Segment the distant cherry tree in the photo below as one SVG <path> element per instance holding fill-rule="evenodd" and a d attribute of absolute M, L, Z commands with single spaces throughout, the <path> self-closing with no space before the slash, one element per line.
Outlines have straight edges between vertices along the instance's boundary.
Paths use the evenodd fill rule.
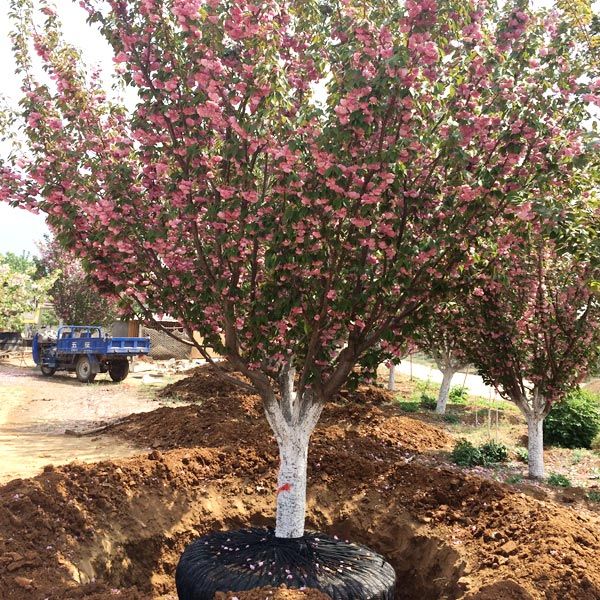
<path fill-rule="evenodd" d="M 85 271 L 80 261 L 69 251 L 60 246 L 57 241 L 47 236 L 40 245 L 41 259 L 41 264 L 46 271 L 55 274 L 54 282 L 48 291 L 48 298 L 52 303 L 56 314 L 63 323 L 78 325 L 91 324 L 109 326 L 119 318 L 116 303 L 99 292 L 90 276 Z"/>
<path fill-rule="evenodd" d="M 436 404 L 436 413 L 445 415 L 452 380 L 455 374 L 469 365 L 465 349 L 470 342 L 468 333 L 469 329 L 464 322 L 464 312 L 461 305 L 461 299 L 460 295 L 453 300 L 441 302 L 427 313 L 423 317 L 415 333 L 416 343 L 420 349 L 435 361 L 436 365 L 442 374 L 442 380 Z"/>
<path fill-rule="evenodd" d="M 600 213 L 588 228 L 578 227 L 571 233 L 578 237 L 564 247 L 565 239 L 553 239 L 548 232 L 534 226 L 527 241 L 514 242 L 517 246 L 502 260 L 497 260 L 467 303 L 469 316 L 468 342 L 464 347 L 465 352 L 477 367 L 485 382 L 494 386 L 503 397 L 517 404 L 527 421 L 528 433 L 529 475 L 534 478 L 544 478 L 543 422 L 555 403 L 560 401 L 585 378 L 600 356 L 600 292 L 597 287 L 600 276 L 600 257 L 597 230 L 600 220 Z M 588 246 L 581 240 L 587 237 Z"/>

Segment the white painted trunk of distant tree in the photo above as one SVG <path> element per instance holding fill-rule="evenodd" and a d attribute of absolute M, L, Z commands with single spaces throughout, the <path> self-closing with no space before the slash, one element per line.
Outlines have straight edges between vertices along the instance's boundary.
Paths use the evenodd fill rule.
<path fill-rule="evenodd" d="M 277 482 L 276 513 L 276 538 L 298 538 L 304 535 L 306 507 L 307 468 L 308 447 L 311 435 L 321 414 L 322 404 L 310 391 L 305 391 L 302 399 L 298 398 L 294 386 L 294 369 L 287 369 L 282 376 L 279 402 L 275 401 L 265 402 L 266 416 L 275 435 L 279 448 L 280 464 Z"/>
<path fill-rule="evenodd" d="M 446 367 L 441 369 L 443 377 L 437 400 L 436 409 L 436 413 L 443 415 L 445 414 L 452 380 L 456 371 L 453 367 Z"/>
<path fill-rule="evenodd" d="M 543 423 L 544 417 L 533 413 L 527 416 L 528 436 L 528 460 L 529 478 L 543 479 L 545 474 L 544 463 L 543 440 Z"/>
<path fill-rule="evenodd" d="M 431 345 L 431 354 L 436 362 L 437 368 L 442 372 L 442 381 L 439 392 L 436 405 L 436 413 L 441 415 L 445 414 L 452 380 L 455 374 L 466 366 L 460 358 L 458 358 L 456 352 L 450 343 L 446 343 L 441 339 L 438 347 Z"/>
<path fill-rule="evenodd" d="M 533 479 L 543 479 L 545 475 L 544 458 L 543 422 L 551 407 L 539 390 L 535 388 L 532 390 L 528 390 L 525 394 L 515 395 L 511 397 L 514 403 L 518 406 L 525 417 L 527 423 L 528 433 L 528 476 Z"/>
<path fill-rule="evenodd" d="M 395 371 L 396 365 L 395 364 L 391 364 L 390 363 L 389 370 L 388 391 L 395 391 L 396 388 L 395 383 Z"/>

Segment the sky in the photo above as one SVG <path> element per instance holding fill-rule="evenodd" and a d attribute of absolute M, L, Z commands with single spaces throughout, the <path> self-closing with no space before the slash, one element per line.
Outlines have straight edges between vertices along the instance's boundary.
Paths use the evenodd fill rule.
<path fill-rule="evenodd" d="M 58 13 L 62 19 L 65 38 L 82 51 L 85 61 L 91 65 L 99 64 L 105 72 L 112 72 L 112 52 L 107 43 L 96 29 L 89 26 L 86 22 L 86 12 L 73 0 L 58 0 L 56 4 Z M 43 215 L 34 215 L 26 211 L 11 207 L 4 203 L 0 203 L 0 253 L 11 252 L 19 254 L 23 253 L 38 254 L 36 245 L 48 231 Z M 15 105 L 20 95 L 19 80 L 14 73 L 14 64 L 9 36 L 10 24 L 8 17 L 10 0 L 0 0 L 0 92 L 7 100 L 10 105 Z M 5 153 L 8 148 L 0 146 L 0 153 Z"/>

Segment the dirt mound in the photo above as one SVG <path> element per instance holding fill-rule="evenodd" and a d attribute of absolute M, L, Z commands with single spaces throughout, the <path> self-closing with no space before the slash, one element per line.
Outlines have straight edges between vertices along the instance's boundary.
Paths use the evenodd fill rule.
<path fill-rule="evenodd" d="M 246 592 L 232 592 L 226 593 L 220 592 L 215 595 L 215 600 L 295 600 L 331 600 L 329 596 L 317 590 L 308 589 L 302 590 L 288 589 L 284 587 L 280 588 L 264 588 L 253 590 Z"/>
<path fill-rule="evenodd" d="M 341 390 L 336 399 L 338 401 L 346 401 L 361 404 L 381 405 L 382 404 L 393 402 L 396 394 L 380 387 L 364 385 L 360 385 L 356 390 Z"/>
<path fill-rule="evenodd" d="M 474 596 L 469 596 L 467 600 L 533 600 L 533 596 L 526 591 L 523 587 L 513 580 L 509 579 L 509 580 L 500 581 L 493 584 L 485 586 Z"/>
<path fill-rule="evenodd" d="M 111 431 L 152 448 L 135 458 L 86 465 L 77 463 L 47 471 L 32 480 L 16 480 L 0 488 L 0 598 L 10 600 L 125 599 L 129 600 L 174 599 L 174 573 L 181 551 L 195 538 L 216 529 L 273 525 L 277 449 L 264 421 L 258 399 L 236 391 L 224 396 L 217 394 L 197 406 L 166 409 L 130 417 Z M 361 543 L 386 556 L 396 570 L 400 584 L 396 597 L 402 600 L 492 600 L 592 600 L 600 598 L 600 522 L 576 503 L 571 509 L 516 493 L 507 486 L 481 479 L 435 461 L 427 452 L 448 444 L 447 436 L 433 427 L 396 414 L 390 405 L 368 406 L 348 399 L 328 407 L 313 438 L 309 458 L 308 527 Z"/>
<path fill-rule="evenodd" d="M 219 374 L 216 368 L 209 365 L 207 366 L 201 366 L 188 372 L 188 377 L 167 386 L 161 391 L 161 397 L 168 398 L 177 398 L 186 401 L 200 401 L 209 398 L 226 396 L 243 392 L 243 388 L 224 379 Z M 238 379 L 244 380 L 244 378 L 240 373 L 236 373 L 227 363 L 220 363 L 219 367 L 224 371 L 234 376 Z"/>
<path fill-rule="evenodd" d="M 131 415 L 107 431 L 144 447 L 167 449 L 182 447 L 196 447 L 251 446 L 271 451 L 274 443 L 264 416 L 260 397 L 249 394 L 232 384 L 227 384 L 224 391 L 218 388 L 219 377 L 211 368 L 199 367 L 192 376 L 166 387 L 161 395 L 178 397 L 182 399 L 198 401 L 198 404 L 175 408 L 162 408 L 149 413 Z M 313 439 L 323 438 L 328 444 L 347 437 L 364 440 L 372 438 L 388 446 L 396 446 L 408 451 L 418 452 L 449 447 L 453 440 L 446 432 L 431 425 L 398 414 L 394 405 L 382 404 L 392 399 L 387 391 L 374 387 L 363 386 L 353 392 L 344 391 L 339 400 L 326 406 Z"/>

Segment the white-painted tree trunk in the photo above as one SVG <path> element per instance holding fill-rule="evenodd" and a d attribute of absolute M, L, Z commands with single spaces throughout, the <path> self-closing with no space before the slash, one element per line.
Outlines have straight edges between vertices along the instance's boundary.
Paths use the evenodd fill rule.
<path fill-rule="evenodd" d="M 280 464 L 277 485 L 276 537 L 285 538 L 300 538 L 304 533 L 304 529 L 306 506 L 307 460 L 310 431 L 289 431 L 279 443 Z"/>
<path fill-rule="evenodd" d="M 395 383 L 395 369 L 396 365 L 392 363 L 389 367 L 389 371 L 388 390 L 391 391 L 395 391 L 396 388 Z"/>
<path fill-rule="evenodd" d="M 527 415 L 528 435 L 528 459 L 529 477 L 541 480 L 544 476 L 543 433 L 543 416 L 536 415 L 534 410 L 531 414 Z"/>
<path fill-rule="evenodd" d="M 448 367 L 442 370 L 443 377 L 438 396 L 436 408 L 436 413 L 441 414 L 445 414 L 452 380 L 454 375 L 456 371 L 453 369 Z"/>
<path fill-rule="evenodd" d="M 277 486 L 276 538 L 298 538 L 303 536 L 304 532 L 306 505 L 307 462 L 309 440 L 321 413 L 323 402 L 310 391 L 305 391 L 303 398 L 299 398 L 294 388 L 294 369 L 290 367 L 283 370 L 280 381 L 280 399 L 265 397 L 265 413 L 274 433 L 279 447 L 280 463 Z"/>

